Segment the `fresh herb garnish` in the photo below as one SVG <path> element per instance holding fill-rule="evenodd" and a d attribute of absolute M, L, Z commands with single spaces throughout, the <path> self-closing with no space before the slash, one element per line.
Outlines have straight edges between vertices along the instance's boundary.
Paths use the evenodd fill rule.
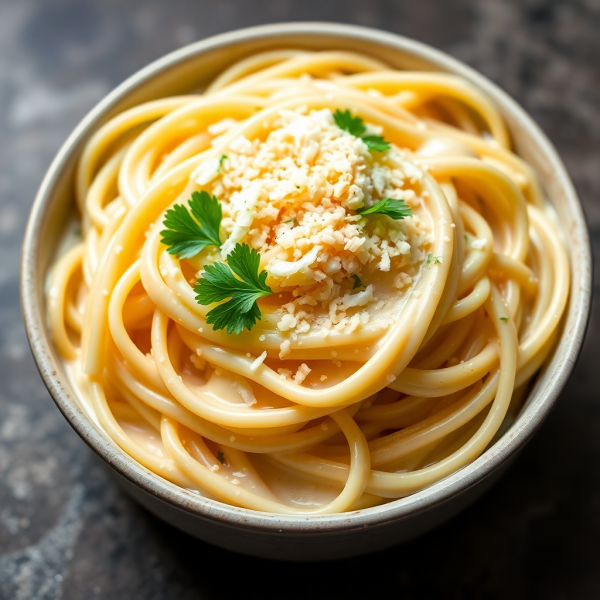
<path fill-rule="evenodd" d="M 504 321 L 508 321 L 508 318 L 506 317 L 500 317 L 499 320 Z"/>
<path fill-rule="evenodd" d="M 263 270 L 259 272 L 260 258 L 258 252 L 247 245 L 238 243 L 227 257 L 227 263 L 221 262 L 206 266 L 204 275 L 198 280 L 194 290 L 197 294 L 196 301 L 203 306 L 229 299 L 227 302 L 219 305 L 207 313 L 207 323 L 213 325 L 214 330 L 227 329 L 228 334 L 234 333 L 239 335 L 245 327 L 249 331 L 262 316 L 257 304 L 258 299 L 273 293 L 270 287 L 265 283 L 267 272 Z"/>
<path fill-rule="evenodd" d="M 178 255 L 182 258 L 190 258 L 202 251 L 205 247 L 213 245 L 219 247 L 221 246 L 219 231 L 222 218 L 222 209 L 217 199 L 204 191 L 198 192 L 194 190 L 188 203 L 190 210 L 183 205 L 176 204 L 166 212 L 163 224 L 167 229 L 160 232 L 162 237 L 161 242 L 168 246 L 167 253 Z"/>
<path fill-rule="evenodd" d="M 218 165 L 217 172 L 220 172 L 224 160 L 228 158 L 227 155 L 222 154 L 219 159 Z"/>
<path fill-rule="evenodd" d="M 365 135 L 366 131 L 366 127 L 362 118 L 357 116 L 353 117 L 349 110 L 341 111 L 337 108 L 333 114 L 335 124 L 341 129 L 356 137 L 360 138 L 367 146 L 370 151 L 374 150 L 380 152 L 386 151 L 391 147 L 389 142 L 383 136 L 373 135 Z"/>
<path fill-rule="evenodd" d="M 364 287 L 364 285 L 356 274 L 352 274 L 351 277 L 354 280 L 353 289 L 358 289 L 356 288 Z"/>
<path fill-rule="evenodd" d="M 468 237 L 465 233 L 464 236 L 463 235 L 465 242 L 468 242 Z"/>
<path fill-rule="evenodd" d="M 357 209 L 356 212 L 361 215 L 376 214 L 383 214 L 388 216 L 393 219 L 399 220 L 412 215 L 413 213 L 411 208 L 402 200 L 398 200 L 390 198 L 384 198 L 370 207 Z"/>
<path fill-rule="evenodd" d="M 384 136 L 372 135 L 364 135 L 360 137 L 367 146 L 370 151 L 374 151 L 383 152 L 387 150 L 391 147 L 389 142 L 382 137 Z"/>
<path fill-rule="evenodd" d="M 287 220 L 282 222 L 284 224 L 291 223 L 296 221 L 296 218 L 291 218 Z"/>
<path fill-rule="evenodd" d="M 222 451 L 218 451 L 217 454 L 217 458 L 221 464 L 224 464 L 224 460 L 225 460 L 224 454 Z"/>
<path fill-rule="evenodd" d="M 441 264 L 441 261 L 439 257 L 436 257 L 431 254 L 428 254 L 427 257 L 427 265 L 436 264 Z"/>

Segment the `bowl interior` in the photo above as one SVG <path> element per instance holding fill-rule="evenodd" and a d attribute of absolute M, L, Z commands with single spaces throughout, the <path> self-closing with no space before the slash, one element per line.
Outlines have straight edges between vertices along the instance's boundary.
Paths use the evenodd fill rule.
<path fill-rule="evenodd" d="M 223 35 L 188 46 L 157 61 L 128 79 L 92 110 L 71 135 L 52 164 L 36 199 L 25 238 L 22 271 L 22 301 L 27 330 L 35 358 L 46 384 L 60 409 L 85 441 L 122 475 L 140 487 L 192 512 L 210 513 L 213 518 L 237 521 L 241 514 L 253 526 L 267 529 L 285 526 L 306 530 L 325 520 L 330 527 L 348 527 L 348 515 L 304 518 L 266 515 L 204 499 L 164 481 L 136 463 L 124 453 L 84 414 L 68 384 L 61 362 L 50 340 L 44 313 L 44 280 L 74 208 L 73 181 L 76 161 L 89 136 L 111 117 L 136 104 L 162 97 L 199 91 L 228 65 L 253 53 L 281 47 L 323 50 L 332 49 L 358 51 L 377 58 L 398 69 L 441 70 L 461 75 L 488 93 L 499 107 L 509 127 L 516 151 L 538 171 L 546 195 L 560 219 L 570 254 L 572 273 L 572 291 L 563 333 L 557 346 L 537 378 L 518 418 L 500 440 L 473 463 L 444 480 L 414 495 L 382 506 L 353 513 L 353 528 L 363 519 L 372 523 L 405 516 L 414 511 L 424 509 L 468 488 L 497 469 L 523 445 L 541 422 L 565 384 L 581 347 L 590 304 L 591 262 L 588 237 L 581 207 L 562 163 L 546 138 L 519 106 L 491 82 L 464 65 L 442 53 L 403 37 L 364 28 L 326 24 L 293 24 L 259 27 Z"/>

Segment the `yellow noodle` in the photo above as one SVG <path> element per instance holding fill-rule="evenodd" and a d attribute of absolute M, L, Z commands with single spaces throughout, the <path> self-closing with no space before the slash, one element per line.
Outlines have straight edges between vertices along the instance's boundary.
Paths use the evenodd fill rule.
<path fill-rule="evenodd" d="M 569 259 L 533 169 L 512 151 L 503 117 L 485 94 L 456 76 L 431 72 L 394 71 L 378 60 L 352 52 L 282 50 L 249 56 L 221 73 L 201 94 L 155 100 L 132 108 L 107 121 L 88 141 L 79 159 L 75 187 L 84 239 L 55 261 L 47 286 L 47 315 L 54 342 L 90 415 L 125 453 L 159 476 L 212 499 L 248 509 L 285 514 L 325 514 L 366 508 L 417 492 L 475 460 L 512 423 L 530 381 L 553 349 L 569 294 Z M 373 180 L 376 167 L 406 197 L 414 216 L 395 226 L 387 217 L 360 221 L 375 252 L 358 292 L 332 273 L 323 277 L 337 294 L 319 318 L 318 287 L 278 279 L 271 268 L 285 247 L 262 239 L 260 227 L 235 220 L 232 199 L 219 194 L 225 213 L 221 234 L 256 247 L 275 295 L 259 303 L 263 318 L 236 336 L 206 323 L 211 306 L 198 305 L 193 285 L 206 264 L 225 259 L 225 247 L 184 260 L 168 253 L 160 238 L 165 211 L 176 203 L 185 204 L 193 191 L 224 189 L 228 164 L 242 139 L 256 150 L 280 132 L 287 115 L 330 119 L 335 110 L 349 110 L 394 145 L 388 155 L 375 153 L 367 159 Z M 339 178 L 313 189 L 289 186 L 287 204 L 269 197 L 281 228 L 307 202 L 316 207 L 339 206 Z M 331 258 L 350 273 L 361 247 L 309 265 L 312 273 Z M 218 161 L 219 167 L 202 185 L 198 174 Z M 392 252 L 402 238 L 410 250 Z"/>

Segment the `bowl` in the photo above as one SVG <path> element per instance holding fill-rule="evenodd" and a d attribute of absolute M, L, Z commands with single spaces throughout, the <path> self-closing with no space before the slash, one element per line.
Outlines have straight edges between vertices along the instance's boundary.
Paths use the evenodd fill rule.
<path fill-rule="evenodd" d="M 78 434 L 110 466 L 126 491 L 155 515 L 194 536 L 227 549 L 262 557 L 290 560 L 320 560 L 341 558 L 367 553 L 405 541 L 432 528 L 458 513 L 485 492 L 510 464 L 544 420 L 565 385 L 582 345 L 591 301 L 591 252 L 582 208 L 564 166 L 550 142 L 520 106 L 486 78 L 451 57 L 424 44 L 390 33 L 361 27 L 323 23 L 296 23 L 255 27 L 212 37 L 178 50 L 144 68 L 116 88 L 87 115 L 64 144 L 47 172 L 33 206 L 24 240 L 21 287 L 23 310 L 27 333 L 37 366 L 55 403 Z M 399 69 L 437 70 L 457 74 L 484 91 L 495 102 L 508 124 L 516 151 L 538 171 L 546 195 L 562 223 L 572 269 L 572 288 L 561 338 L 537 378 L 517 419 L 503 436 L 471 464 L 422 491 L 384 505 L 343 514 L 316 516 L 283 516 L 228 506 L 180 488 L 147 470 L 122 451 L 99 427 L 92 423 L 78 403 L 51 340 L 45 317 L 44 284 L 46 273 L 64 229 L 67 211 L 75 210 L 72 195 L 75 164 L 86 141 L 107 119 L 136 104 L 165 96 L 186 93 L 211 80 L 222 69 L 246 55 L 279 47 L 355 50 L 378 58 Z"/>

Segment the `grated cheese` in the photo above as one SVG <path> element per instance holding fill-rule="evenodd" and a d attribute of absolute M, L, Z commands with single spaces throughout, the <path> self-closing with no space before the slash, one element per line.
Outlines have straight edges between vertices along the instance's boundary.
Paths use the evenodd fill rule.
<path fill-rule="evenodd" d="M 298 384 L 298 385 L 302 383 L 306 378 L 311 371 L 311 370 L 304 362 L 298 369 L 293 379 L 294 383 Z"/>
<path fill-rule="evenodd" d="M 254 360 L 250 366 L 250 370 L 254 371 L 262 364 L 267 356 L 267 352 L 263 350 L 263 352 L 259 357 Z"/>
<path fill-rule="evenodd" d="M 297 340 L 297 335 L 315 332 L 325 339 L 331 332 L 350 333 L 382 319 L 383 302 L 375 300 L 373 281 L 387 273 L 399 294 L 412 285 L 432 243 L 431 226 L 420 218 L 417 209 L 428 195 L 420 186 L 425 172 L 410 159 L 410 153 L 394 146 L 384 153 L 371 153 L 361 138 L 350 135 L 338 128 L 329 109 L 312 110 L 303 107 L 293 110 L 281 110 L 273 120 L 263 124 L 265 132 L 253 139 L 238 135 L 223 151 L 227 158 L 226 168 L 219 168 L 219 158 L 203 161 L 190 176 L 192 180 L 220 199 L 223 211 L 222 227 L 227 236 L 220 253 L 225 258 L 238 243 L 247 243 L 261 254 L 261 265 L 268 273 L 267 282 L 274 292 L 291 294 L 292 299 L 275 311 L 279 332 L 289 332 L 291 340 Z M 359 208 L 371 206 L 383 198 L 403 199 L 413 210 L 413 215 L 403 220 L 374 215 L 364 217 L 354 211 Z M 221 135 L 236 126 L 236 120 L 226 119 L 209 127 L 210 135 Z M 290 339 L 280 345 L 280 360 L 290 353 Z M 364 283 L 364 289 L 354 289 L 352 274 Z M 393 320 L 393 301 L 386 305 L 388 321 Z M 382 129 L 366 122 L 368 132 L 376 134 Z"/>

